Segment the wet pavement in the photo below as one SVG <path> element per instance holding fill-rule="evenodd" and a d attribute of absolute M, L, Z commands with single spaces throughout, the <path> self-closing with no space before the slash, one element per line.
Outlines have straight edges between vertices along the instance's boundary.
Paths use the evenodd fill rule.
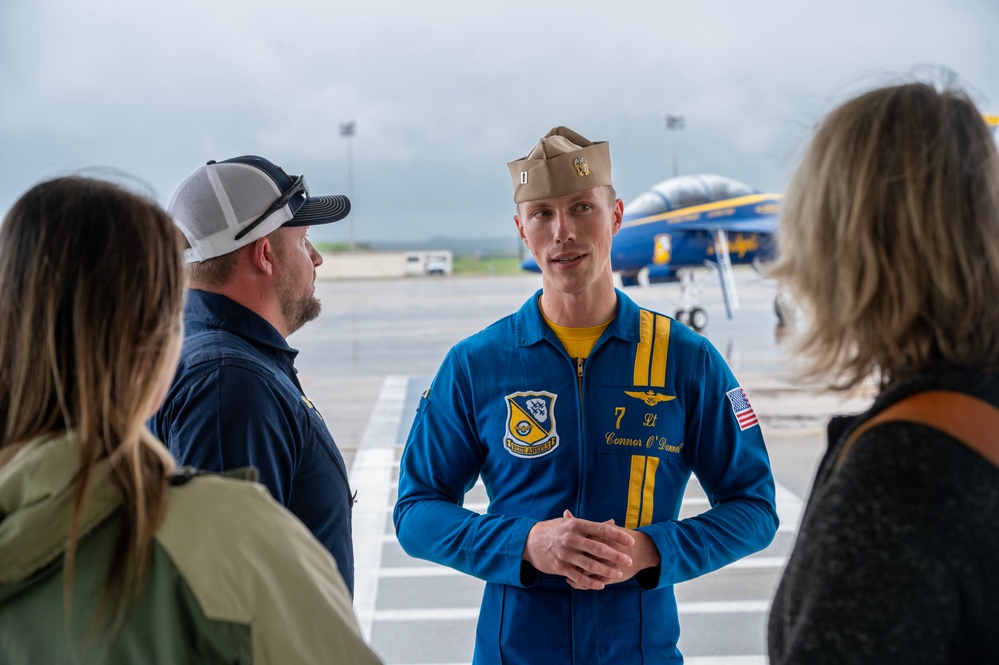
<path fill-rule="evenodd" d="M 366 635 L 388 665 L 454 665 L 470 662 L 482 582 L 432 563 L 408 558 L 395 539 L 390 513 L 395 499 L 399 457 L 418 400 L 451 345 L 518 308 L 542 285 L 539 274 L 491 277 L 414 277 L 402 279 L 317 282 L 317 295 L 323 300 L 323 314 L 288 340 L 302 352 L 297 363 L 304 390 L 325 417 L 351 471 L 351 484 L 359 493 L 354 515 L 356 570 L 355 609 Z M 825 423 L 832 414 L 864 410 L 874 394 L 865 389 L 848 396 L 816 393 L 801 389 L 790 373 L 793 360 L 786 352 L 774 310 L 775 284 L 750 270 L 735 271 L 741 308 L 727 321 L 718 287 L 708 283 L 698 298 L 710 317 L 704 333 L 724 355 L 750 398 L 766 438 L 777 483 L 781 527 L 771 547 L 719 571 L 676 586 L 682 632 L 680 646 L 690 665 L 758 665 L 764 663 L 766 611 L 797 531 L 801 508 L 822 450 Z M 641 305 L 672 315 L 679 306 L 679 287 L 671 284 L 629 288 L 624 291 Z M 708 502 L 694 480 L 685 497 L 682 517 L 705 510 Z M 466 497 L 466 507 L 484 512 L 486 496 L 480 484 Z"/>

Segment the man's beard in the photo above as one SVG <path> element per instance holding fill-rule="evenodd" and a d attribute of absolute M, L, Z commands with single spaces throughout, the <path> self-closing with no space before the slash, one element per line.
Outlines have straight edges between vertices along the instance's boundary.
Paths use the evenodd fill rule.
<path fill-rule="evenodd" d="M 294 293 L 295 289 L 284 283 L 279 286 L 279 291 L 282 313 L 289 331 L 289 335 L 302 327 L 307 323 L 317 318 L 321 312 L 321 301 L 315 297 L 314 292 L 304 293 Z"/>

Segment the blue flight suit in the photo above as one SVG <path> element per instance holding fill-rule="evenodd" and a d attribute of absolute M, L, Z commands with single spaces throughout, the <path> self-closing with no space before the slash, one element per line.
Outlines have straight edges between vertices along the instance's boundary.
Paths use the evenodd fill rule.
<path fill-rule="evenodd" d="M 449 352 L 420 405 L 403 454 L 394 520 L 399 540 L 408 554 L 440 563 L 487 581 L 476 632 L 475 664 L 680 663 L 678 618 L 673 585 L 717 569 L 769 545 L 778 527 L 774 483 L 760 427 L 745 395 L 722 357 L 707 340 L 674 320 L 639 307 L 619 290 L 617 314 L 583 362 L 571 358 L 540 314 L 537 293 L 518 311 L 458 344 Z M 578 517 L 636 528 L 651 536 L 662 558 L 661 565 L 600 591 L 575 591 L 560 577 L 540 573 L 521 559 L 528 532 L 536 522 L 560 517 L 567 508 Z M 680 502 L 692 471 L 710 499 L 710 510 L 679 521 Z M 491 502 L 482 516 L 462 507 L 463 498 L 480 474 Z"/>

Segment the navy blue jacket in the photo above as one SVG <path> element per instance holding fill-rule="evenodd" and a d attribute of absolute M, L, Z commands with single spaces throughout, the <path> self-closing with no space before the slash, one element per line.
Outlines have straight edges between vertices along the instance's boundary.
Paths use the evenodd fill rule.
<path fill-rule="evenodd" d="M 516 312 L 455 346 L 448 354 L 419 407 L 401 462 L 398 498 L 394 516 L 399 542 L 410 555 L 441 563 L 486 581 L 473 659 L 476 664 L 679 663 L 679 625 L 673 585 L 717 569 L 769 545 L 778 527 L 774 483 L 762 434 L 747 397 L 717 350 L 704 338 L 670 318 L 640 307 L 619 291 L 617 314 L 584 361 L 572 360 L 539 311 L 538 293 Z M 653 540 L 662 558 L 662 565 L 600 591 L 574 591 L 563 578 L 538 572 L 521 559 L 528 532 L 536 522 L 560 517 L 567 508 L 577 517 L 640 529 Z M 679 520 L 680 503 L 692 472 L 710 498 L 710 510 Z M 490 500 L 486 515 L 462 507 L 464 496 L 480 475 Z"/>
<path fill-rule="evenodd" d="M 296 376 L 294 363 L 297 353 L 271 324 L 255 313 L 223 295 L 191 289 L 185 307 L 185 337 L 177 373 L 161 410 L 149 421 L 150 430 L 167 445 L 180 464 L 218 472 L 251 465 L 259 470 L 260 480 L 280 503 L 292 511 L 333 555 L 349 590 L 353 593 L 354 566 L 351 533 L 352 498 L 345 463 L 320 413 L 305 395 Z"/>

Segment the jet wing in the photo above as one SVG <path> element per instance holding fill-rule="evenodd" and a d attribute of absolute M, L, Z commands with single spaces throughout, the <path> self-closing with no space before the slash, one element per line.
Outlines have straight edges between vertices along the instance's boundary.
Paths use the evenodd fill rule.
<path fill-rule="evenodd" d="M 729 232 L 758 233 L 776 233 L 778 225 L 778 216 L 779 196 L 771 194 L 756 194 L 687 207 L 646 216 L 626 216 L 622 228 L 629 228 L 658 223 L 684 230 L 700 230 L 713 232 L 720 229 Z"/>

